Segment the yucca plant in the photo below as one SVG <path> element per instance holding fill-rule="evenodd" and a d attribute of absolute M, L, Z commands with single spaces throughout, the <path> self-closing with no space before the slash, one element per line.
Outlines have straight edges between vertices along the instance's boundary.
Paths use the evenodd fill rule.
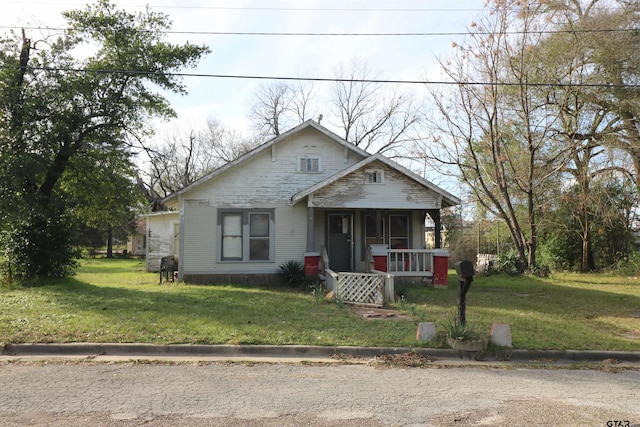
<path fill-rule="evenodd" d="M 279 274 L 283 283 L 292 288 L 298 287 L 304 283 L 305 279 L 305 274 L 304 265 L 296 260 L 291 260 L 279 266 Z"/>

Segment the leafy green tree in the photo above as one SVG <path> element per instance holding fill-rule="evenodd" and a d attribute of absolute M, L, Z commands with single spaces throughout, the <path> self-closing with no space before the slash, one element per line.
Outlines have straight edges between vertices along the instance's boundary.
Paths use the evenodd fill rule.
<path fill-rule="evenodd" d="M 23 31 L 22 37 L 5 38 L 0 47 L 0 168 L 0 244 L 4 257 L 19 280 L 67 274 L 73 266 L 71 247 L 74 213 L 64 197 L 72 191 L 62 186 L 72 165 L 90 170 L 111 154 L 129 152 L 128 140 L 144 137 L 150 131 L 145 121 L 151 116 L 170 117 L 175 114 L 159 90 L 185 94 L 185 88 L 176 72 L 186 67 L 193 67 L 209 49 L 188 43 L 177 45 L 164 41 L 171 24 L 167 16 L 147 10 L 134 14 L 118 9 L 107 0 L 100 0 L 84 9 L 64 12 L 69 28 L 62 34 L 42 40 L 30 40 Z M 93 191 L 90 186 L 85 189 L 89 194 Z"/>
<path fill-rule="evenodd" d="M 598 270 L 612 265 L 628 256 L 633 247 L 632 223 L 634 219 L 634 207 L 637 202 L 637 197 L 633 184 L 627 179 L 618 179 L 614 177 L 601 175 L 591 181 L 586 198 L 586 209 L 575 209 L 583 204 L 585 199 L 584 189 L 578 182 L 563 192 L 546 215 L 546 220 L 540 231 L 541 235 L 543 259 L 552 267 L 558 269 L 585 271 L 585 259 L 587 270 Z M 585 237 L 589 239 L 588 244 L 584 244 Z"/>
<path fill-rule="evenodd" d="M 97 239 L 101 247 L 107 241 L 107 257 L 112 257 L 113 238 L 125 239 L 134 231 L 137 215 L 145 209 L 146 205 L 143 195 L 135 181 L 136 167 L 129 159 L 130 155 L 129 151 L 115 151 L 117 152 L 94 153 L 90 156 L 78 157 L 71 162 L 60 182 L 60 192 L 64 197 L 68 209 L 72 212 L 75 224 L 81 225 L 83 230 L 73 242 L 81 246 L 95 247 Z"/>

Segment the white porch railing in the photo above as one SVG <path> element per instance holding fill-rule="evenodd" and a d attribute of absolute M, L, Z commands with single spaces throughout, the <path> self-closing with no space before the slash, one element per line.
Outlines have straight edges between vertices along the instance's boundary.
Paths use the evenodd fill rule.
<path fill-rule="evenodd" d="M 399 276 L 422 276 L 429 277 L 433 276 L 433 260 L 434 250 L 426 249 L 389 249 L 387 252 L 387 272 Z"/>

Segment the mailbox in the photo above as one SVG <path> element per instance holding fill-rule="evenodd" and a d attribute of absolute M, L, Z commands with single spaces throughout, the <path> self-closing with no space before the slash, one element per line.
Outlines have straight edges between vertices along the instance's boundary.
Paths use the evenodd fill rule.
<path fill-rule="evenodd" d="M 459 283 L 458 290 L 458 317 L 457 322 L 460 326 L 466 324 L 466 294 L 468 291 L 473 280 L 474 271 L 473 262 L 465 260 L 463 261 L 456 262 L 454 266 L 457 274 Z"/>
<path fill-rule="evenodd" d="M 455 263 L 455 269 L 459 280 L 462 281 L 462 280 L 467 281 L 472 281 L 475 273 L 472 261 L 464 261 L 460 261 Z"/>

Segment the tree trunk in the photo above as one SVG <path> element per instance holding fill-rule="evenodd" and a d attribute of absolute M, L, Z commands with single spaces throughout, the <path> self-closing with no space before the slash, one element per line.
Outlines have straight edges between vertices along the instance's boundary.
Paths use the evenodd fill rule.
<path fill-rule="evenodd" d="M 585 227 L 584 232 L 582 237 L 581 272 L 590 272 L 589 252 L 590 254 L 590 225 L 587 218 L 585 218 Z"/>
<path fill-rule="evenodd" d="M 113 258 L 113 231 L 111 226 L 109 226 L 107 232 L 107 258 Z"/>

